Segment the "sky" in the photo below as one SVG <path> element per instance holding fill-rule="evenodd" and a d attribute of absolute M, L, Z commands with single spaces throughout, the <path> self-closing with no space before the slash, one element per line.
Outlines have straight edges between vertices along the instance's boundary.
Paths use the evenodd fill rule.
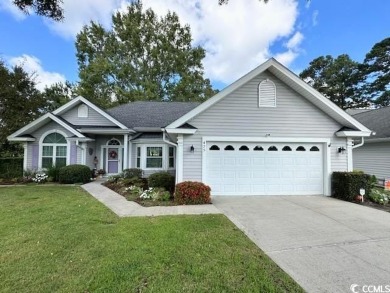
<path fill-rule="evenodd" d="M 268 59 L 273 57 L 298 74 L 307 67 L 312 60 L 320 56 L 329 55 L 336 57 L 341 54 L 349 54 L 353 60 L 361 62 L 374 44 L 390 36 L 390 0 L 365 1 L 361 0 L 271 0 L 266 4 L 257 0 L 230 0 L 228 5 L 218 6 L 218 0 L 143 0 L 144 8 L 151 8 L 159 15 L 164 15 L 170 10 L 176 12 L 179 16 L 181 23 L 190 25 L 193 39 L 193 45 L 202 45 L 206 50 L 206 56 L 203 62 L 205 76 L 210 79 L 214 88 L 221 89 L 233 82 Z M 65 21 L 57 22 L 33 14 L 25 15 L 12 4 L 12 0 L 0 0 L 0 57 L 8 66 L 21 65 L 28 72 L 34 75 L 40 90 L 54 83 L 67 81 L 78 82 L 78 70 L 75 46 L 75 39 L 78 32 L 92 20 L 99 22 L 109 30 L 111 23 L 111 16 L 113 12 L 125 10 L 128 0 L 64 0 Z"/>

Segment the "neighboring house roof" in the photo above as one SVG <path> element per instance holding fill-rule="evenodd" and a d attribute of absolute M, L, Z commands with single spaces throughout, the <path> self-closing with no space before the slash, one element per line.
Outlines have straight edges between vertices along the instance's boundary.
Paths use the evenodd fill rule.
<path fill-rule="evenodd" d="M 114 108 L 107 110 L 108 113 L 129 128 L 159 128 L 164 127 L 187 113 L 199 105 L 201 103 L 191 102 L 165 102 L 143 101 L 134 102 L 118 106 Z"/>
<path fill-rule="evenodd" d="M 386 138 L 390 138 L 390 106 L 386 107 L 363 112 L 353 115 L 354 118 L 376 133 L 377 134 L 367 139 L 373 140 Z"/>
<path fill-rule="evenodd" d="M 168 133 L 186 123 L 230 94 L 260 74 L 268 70 L 274 75 L 302 96 L 315 105 L 324 112 L 342 125 L 355 130 L 350 133 L 349 135 L 368 136 L 372 133 L 369 129 L 353 118 L 312 87 L 305 82 L 287 68 L 274 59 L 271 58 L 221 91 L 217 94 L 175 121 L 170 124 L 166 127 Z"/>
<path fill-rule="evenodd" d="M 348 109 L 344 110 L 350 115 L 353 116 L 353 115 L 368 111 L 373 110 L 371 109 L 358 109 L 354 108 L 356 109 Z"/>

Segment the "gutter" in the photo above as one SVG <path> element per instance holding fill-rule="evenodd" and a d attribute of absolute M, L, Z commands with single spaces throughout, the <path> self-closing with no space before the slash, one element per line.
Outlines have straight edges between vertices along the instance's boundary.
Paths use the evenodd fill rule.
<path fill-rule="evenodd" d="M 361 143 L 357 144 L 358 145 L 353 145 L 352 148 L 353 149 L 360 147 L 364 145 L 364 137 L 361 137 Z"/>
<path fill-rule="evenodd" d="M 160 129 L 162 130 L 163 134 L 163 140 L 164 142 L 177 148 L 177 144 L 174 143 L 166 139 L 166 133 L 165 128 Z"/>

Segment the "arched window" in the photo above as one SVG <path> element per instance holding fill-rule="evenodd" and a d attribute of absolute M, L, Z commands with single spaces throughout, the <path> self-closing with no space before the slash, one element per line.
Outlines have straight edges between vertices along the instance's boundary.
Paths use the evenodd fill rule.
<path fill-rule="evenodd" d="M 107 145 L 121 145 L 120 141 L 116 139 L 112 138 L 114 139 L 109 140 L 107 143 Z"/>
<path fill-rule="evenodd" d="M 82 105 L 79 105 L 78 110 L 78 117 L 81 118 L 88 118 L 88 106 L 84 104 L 80 104 Z"/>
<path fill-rule="evenodd" d="M 259 107 L 276 107 L 276 89 L 275 85 L 271 80 L 267 79 L 265 79 L 260 83 L 258 87 L 259 103 Z"/>
<path fill-rule="evenodd" d="M 278 151 L 277 147 L 275 146 L 270 146 L 268 149 L 268 151 Z"/>
<path fill-rule="evenodd" d="M 234 147 L 230 145 L 227 145 L 224 149 L 224 150 L 229 151 L 234 151 Z"/>
<path fill-rule="evenodd" d="M 67 149 L 67 142 L 64 136 L 59 133 L 55 132 L 49 134 L 43 139 L 42 144 L 42 168 L 48 168 L 54 165 L 58 167 L 64 166 L 66 165 Z"/>
<path fill-rule="evenodd" d="M 249 148 L 245 145 L 242 146 L 238 149 L 241 151 L 249 151 Z"/>
<path fill-rule="evenodd" d="M 217 145 L 213 145 L 208 149 L 211 150 L 215 150 L 213 151 L 217 150 L 221 150 L 220 149 Z"/>
<path fill-rule="evenodd" d="M 284 146 L 282 150 L 283 151 L 292 151 L 291 147 L 287 146 Z"/>
<path fill-rule="evenodd" d="M 300 147 L 297 147 L 296 151 L 306 151 L 306 149 L 302 146 L 298 146 Z"/>
<path fill-rule="evenodd" d="M 312 146 L 310 149 L 310 151 L 319 151 L 319 148 L 316 146 Z"/>
<path fill-rule="evenodd" d="M 256 148 L 255 146 L 253 150 L 256 151 L 263 151 L 264 150 L 263 147 L 259 146 L 256 146 Z"/>

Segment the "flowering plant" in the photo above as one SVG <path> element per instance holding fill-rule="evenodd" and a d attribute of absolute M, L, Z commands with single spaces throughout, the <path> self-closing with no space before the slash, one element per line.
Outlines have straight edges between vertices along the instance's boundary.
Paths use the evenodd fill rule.
<path fill-rule="evenodd" d="M 379 204 L 385 205 L 389 203 L 390 199 L 390 196 L 385 193 L 382 191 L 375 189 L 374 189 L 370 192 L 369 196 L 370 200 Z"/>
<path fill-rule="evenodd" d="M 32 178 L 32 181 L 39 184 L 46 182 L 46 181 L 48 177 L 45 173 L 41 173 L 43 174 L 36 174 L 34 178 Z"/>
<path fill-rule="evenodd" d="M 141 187 L 134 185 L 131 186 L 126 188 L 125 191 L 136 195 L 139 196 L 142 194 L 143 194 L 143 189 Z"/>

